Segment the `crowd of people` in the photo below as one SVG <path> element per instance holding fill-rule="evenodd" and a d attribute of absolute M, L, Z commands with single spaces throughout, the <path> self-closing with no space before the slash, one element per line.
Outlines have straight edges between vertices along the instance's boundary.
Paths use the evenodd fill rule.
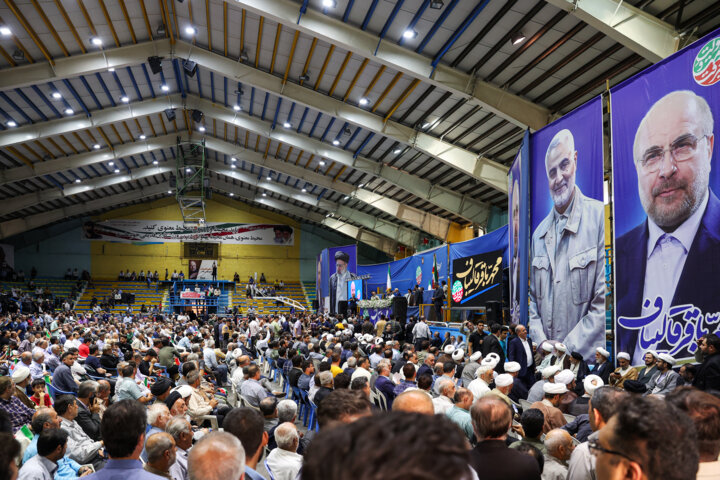
<path fill-rule="evenodd" d="M 631 367 L 627 353 L 618 353 L 613 367 L 610 352 L 598 347 L 593 363 L 555 341 L 534 345 L 523 325 L 504 326 L 470 322 L 462 328 L 467 338 L 435 335 L 423 318 L 402 321 L 382 318 L 374 324 L 368 318 L 299 314 L 192 318 L 186 315 L 75 315 L 73 311 L 40 315 L 7 315 L 0 324 L 0 479 L 126 478 L 187 480 L 274 479 L 419 478 L 478 479 L 665 479 L 720 478 L 720 337 L 709 333 L 697 344 L 697 362 L 678 366 L 668 353 L 648 352 L 643 368 Z M 317 432 L 311 420 L 302 421 L 310 410 L 317 419 Z"/>

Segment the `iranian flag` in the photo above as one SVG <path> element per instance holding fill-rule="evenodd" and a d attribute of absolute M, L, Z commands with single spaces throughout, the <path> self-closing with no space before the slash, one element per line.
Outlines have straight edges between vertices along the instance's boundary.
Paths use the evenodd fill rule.
<path fill-rule="evenodd" d="M 391 276 L 390 265 L 388 264 L 387 278 L 386 281 L 386 290 L 391 290 Z"/>
<path fill-rule="evenodd" d="M 432 287 L 433 289 L 438 288 L 439 284 L 438 271 L 437 261 L 436 258 L 436 254 L 433 255 L 433 256 L 432 279 Z"/>

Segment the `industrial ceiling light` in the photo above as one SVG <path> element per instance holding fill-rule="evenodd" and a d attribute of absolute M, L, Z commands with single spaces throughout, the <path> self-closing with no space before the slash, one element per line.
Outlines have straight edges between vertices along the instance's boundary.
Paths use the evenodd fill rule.
<path fill-rule="evenodd" d="M 359 100 L 359 105 L 364 106 L 368 105 L 370 103 L 369 99 L 365 97 L 361 97 Z"/>
<path fill-rule="evenodd" d="M 185 34 L 189 36 L 192 36 L 196 35 L 197 31 L 196 30 L 193 26 L 186 26 L 184 32 L 185 30 Z"/>
<path fill-rule="evenodd" d="M 233 194 L 235 193 L 231 192 L 230 191 L 229 196 L 233 197 L 235 195 Z"/>
<path fill-rule="evenodd" d="M 323 160 L 320 160 L 319 163 L 320 166 L 323 166 L 327 163 Z"/>
<path fill-rule="evenodd" d="M 12 58 L 16 61 L 22 61 L 25 57 L 25 55 L 23 51 L 17 48 L 13 51 Z"/>
<path fill-rule="evenodd" d="M 164 37 L 165 35 L 166 37 L 166 29 L 164 24 L 162 22 L 157 28 L 156 32 L 158 36 Z"/>
<path fill-rule="evenodd" d="M 12 32 L 10 28 L 6 26 L 0 26 L 0 35 L 4 36 L 8 36 L 12 35 Z"/>
<path fill-rule="evenodd" d="M 308 71 L 299 77 L 299 80 L 304 81 L 309 81 L 310 79 L 310 72 Z"/>
<path fill-rule="evenodd" d="M 402 151 L 402 149 L 400 148 L 396 149 L 392 152 L 395 154 L 400 154 Z"/>
<path fill-rule="evenodd" d="M 517 45 L 525 40 L 525 36 L 522 32 L 518 32 L 514 34 L 513 34 L 511 38 L 511 41 L 512 45 Z"/>
<path fill-rule="evenodd" d="M 168 190 L 167 194 L 168 192 L 168 194 L 172 194 L 172 190 Z"/>
<path fill-rule="evenodd" d="M 165 84 L 162 84 L 161 86 L 161 90 L 164 92 L 168 92 L 169 90 L 169 86 Z"/>
<path fill-rule="evenodd" d="M 232 164 L 231 167 L 232 169 L 236 169 L 237 168 L 235 164 Z"/>
<path fill-rule="evenodd" d="M 244 62 L 247 62 L 249 59 L 248 55 L 246 50 L 242 50 L 241 54 L 240 55 L 240 60 Z"/>
<path fill-rule="evenodd" d="M 236 162 L 237 160 L 237 158 L 235 157 L 231 157 L 231 162 Z"/>
<path fill-rule="evenodd" d="M 55 91 L 51 93 L 52 98 L 58 100 L 62 98 L 62 94 L 58 91 Z"/>
<path fill-rule="evenodd" d="M 198 128 L 199 131 L 201 132 L 205 132 L 206 130 L 205 126 L 204 125 L 200 125 Z"/>
<path fill-rule="evenodd" d="M 74 110 L 73 109 L 68 107 L 69 108 L 66 108 L 64 112 L 65 112 L 66 115 L 72 115 L 74 114 Z"/>
<path fill-rule="evenodd" d="M 403 37 L 406 39 L 412 39 L 418 36 L 418 32 L 413 29 L 406 29 L 403 33 Z"/>
<path fill-rule="evenodd" d="M 76 178 L 75 181 L 75 183 L 81 183 L 81 179 L 80 178 Z"/>
<path fill-rule="evenodd" d="M 162 58 L 157 56 L 151 56 L 147 59 L 151 70 L 153 74 L 158 74 L 162 72 Z"/>
<path fill-rule="evenodd" d="M 237 104 L 233 106 L 233 110 L 237 112 L 238 111 L 239 111 L 243 108 L 238 104 Z"/>
<path fill-rule="evenodd" d="M 189 60 L 184 60 L 183 63 L 183 69 L 186 75 L 190 77 L 194 76 L 197 70 L 197 63 L 193 61 Z"/>
<path fill-rule="evenodd" d="M 97 150 L 101 148 L 101 145 L 97 143 L 93 145 L 93 148 Z"/>
<path fill-rule="evenodd" d="M 358 185 L 358 188 L 361 188 L 365 185 L 361 183 L 361 184 Z"/>
<path fill-rule="evenodd" d="M 139 136 L 140 140 L 144 140 L 146 139 L 146 135 L 142 134 Z"/>
<path fill-rule="evenodd" d="M 307 191 L 307 190 L 304 186 L 302 189 L 303 194 L 304 193 L 308 192 Z"/>
<path fill-rule="evenodd" d="M 103 42 L 101 38 L 97 37 L 91 37 L 90 41 L 94 46 L 101 47 L 103 44 Z"/>
<path fill-rule="evenodd" d="M 338 139 L 334 139 L 332 143 L 333 143 L 333 145 L 337 146 L 341 143 L 340 142 Z"/>
<path fill-rule="evenodd" d="M 157 165 L 160 163 L 156 160 L 153 160 L 153 165 Z"/>
<path fill-rule="evenodd" d="M 112 167 L 114 164 L 114 162 L 113 161 L 109 161 L 108 164 L 108 165 Z"/>
<path fill-rule="evenodd" d="M 114 171 L 115 174 L 119 174 L 120 172 L 120 170 L 116 168 Z"/>
<path fill-rule="evenodd" d="M 349 196 L 345 196 L 344 199 L 346 201 L 350 199 L 350 197 Z"/>
<path fill-rule="evenodd" d="M 322 5 L 326 8 L 334 8 L 337 6 L 337 2 L 334 0 L 323 0 Z"/>
<path fill-rule="evenodd" d="M 433 9 L 442 9 L 444 6 L 444 2 L 441 0 L 432 0 L 430 3 L 430 8 Z"/>
<path fill-rule="evenodd" d="M 269 174 L 266 178 L 267 181 L 272 181 L 272 178 Z"/>
<path fill-rule="evenodd" d="M 292 126 L 290 122 L 287 121 L 283 123 L 283 127 L 287 129 L 291 128 Z"/>
<path fill-rule="evenodd" d="M 108 70 L 108 72 L 115 72 L 115 68 L 113 67 L 109 67 Z"/>
<path fill-rule="evenodd" d="M 7 126 L 10 127 L 16 127 L 17 125 L 16 121 L 10 120 L 7 122 Z"/>
<path fill-rule="evenodd" d="M 186 172 L 189 173 L 191 173 L 192 169 L 191 171 L 191 168 L 186 168 Z"/>
<path fill-rule="evenodd" d="M 121 102 L 125 103 L 129 103 L 129 97 L 125 95 L 124 95 L 120 98 Z"/>
<path fill-rule="evenodd" d="M 263 192 L 262 195 L 263 197 L 267 197 L 267 193 L 265 192 Z"/>

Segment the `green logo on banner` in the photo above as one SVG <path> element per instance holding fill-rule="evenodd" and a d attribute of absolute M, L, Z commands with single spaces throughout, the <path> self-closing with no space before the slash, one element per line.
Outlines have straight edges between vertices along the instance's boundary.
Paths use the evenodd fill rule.
<path fill-rule="evenodd" d="M 715 38 L 704 45 L 702 49 L 698 52 L 693 64 L 693 76 L 697 84 L 704 86 L 710 86 L 716 84 L 720 79 L 720 38 Z"/>
<path fill-rule="evenodd" d="M 416 277 L 416 283 L 417 285 L 421 285 L 422 277 L 422 271 L 421 266 L 418 266 L 415 273 Z"/>

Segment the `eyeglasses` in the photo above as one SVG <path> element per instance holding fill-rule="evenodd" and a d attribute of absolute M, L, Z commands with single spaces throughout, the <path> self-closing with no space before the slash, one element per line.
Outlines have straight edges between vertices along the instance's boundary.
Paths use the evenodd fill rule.
<path fill-rule="evenodd" d="M 685 162 L 693 158 L 697 152 L 698 142 L 709 137 L 709 135 L 704 135 L 699 138 L 691 134 L 687 134 L 679 137 L 673 142 L 668 149 L 664 149 L 657 147 L 653 147 L 645 151 L 640 162 L 643 172 L 648 173 L 654 173 L 660 170 L 662 166 L 667 152 L 669 152 L 673 160 L 677 163 Z"/>
<path fill-rule="evenodd" d="M 598 452 L 601 452 L 607 454 L 612 454 L 620 456 L 632 462 L 638 463 L 634 459 L 620 452 L 608 449 L 605 448 L 599 445 L 597 439 L 593 440 L 588 440 L 588 444 L 589 450 L 593 455 L 597 456 Z"/>

